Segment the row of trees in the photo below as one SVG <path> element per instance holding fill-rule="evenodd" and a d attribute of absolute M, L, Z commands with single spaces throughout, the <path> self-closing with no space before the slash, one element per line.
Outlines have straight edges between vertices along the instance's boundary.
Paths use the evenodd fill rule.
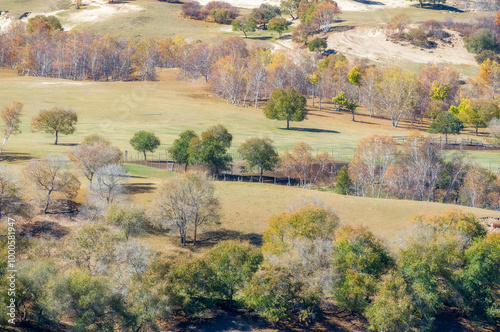
<path fill-rule="evenodd" d="M 407 199 L 461 203 L 468 206 L 495 209 L 499 208 L 498 202 L 500 191 L 497 175 L 473 163 L 462 149 L 458 150 L 449 155 L 445 155 L 442 143 L 436 142 L 431 138 L 418 135 L 409 136 L 404 144 L 398 147 L 392 137 L 376 135 L 363 138 L 358 144 L 353 161 L 345 168 L 339 171 L 336 184 L 337 192 L 344 194 L 352 194 L 360 196 L 385 197 L 391 197 L 399 199 Z"/>
<path fill-rule="evenodd" d="M 156 78 L 156 67 L 180 67 L 184 79 L 202 77 L 210 83 L 212 90 L 232 104 L 246 106 L 253 103 L 256 108 L 259 101 L 269 99 L 274 90 L 292 87 L 307 97 L 312 97 L 313 106 L 317 99 L 321 110 L 325 99 L 332 100 L 354 116 L 357 106 L 364 105 L 371 115 L 377 114 L 391 119 L 394 126 L 398 126 L 401 120 L 419 118 L 422 124 L 424 116 L 434 117 L 454 106 L 459 107 L 464 102 L 462 108 L 471 114 L 461 117 L 463 124 L 478 128 L 486 126 L 487 122 L 498 115 L 498 107 L 491 100 L 498 92 L 497 61 L 486 60 L 481 66 L 481 71 L 475 79 L 471 79 L 460 87 L 458 72 L 444 67 L 433 66 L 425 67 L 417 76 L 398 67 L 378 68 L 359 60 L 349 62 L 341 55 L 332 55 L 319 59 L 314 53 L 302 52 L 292 58 L 279 51 L 271 53 L 270 49 L 255 47 L 249 50 L 242 38 L 232 37 L 212 43 L 188 43 L 180 37 L 136 42 L 132 44 L 125 40 L 109 36 L 103 36 L 90 32 L 64 32 L 42 22 L 41 28 L 35 25 L 32 32 L 24 32 L 20 26 L 0 35 L 0 65 L 16 68 L 25 74 L 81 79 L 91 78 L 97 80 L 138 78 L 148 80 Z M 123 63 L 119 58 L 134 55 Z M 121 46 L 125 45 L 132 53 L 124 52 Z M 34 52 L 21 52 L 20 48 L 34 50 Z M 66 52 L 64 48 L 72 49 L 73 53 Z M 435 30 L 430 22 L 427 26 Z M 57 59 L 62 56 L 68 59 Z"/>
<path fill-rule="evenodd" d="M 473 215 L 455 211 L 436 216 L 416 215 L 402 238 L 402 245 L 391 252 L 367 227 L 342 225 L 338 216 L 318 203 L 301 203 L 270 219 L 261 249 L 243 242 L 224 241 L 202 254 L 164 258 L 134 238 L 146 228 L 184 218 L 176 212 L 190 210 L 176 204 L 175 198 L 181 196 L 184 202 L 189 202 L 189 193 L 212 198 L 213 186 L 203 175 L 189 174 L 181 179 L 171 180 L 158 189 L 157 196 L 163 205 L 160 214 L 149 216 L 135 206 L 110 206 L 101 220 L 80 227 L 59 240 L 50 237 L 27 239 L 19 236 L 17 249 L 22 261 L 18 266 L 18 285 L 15 298 L 17 315 L 23 321 L 41 329 L 54 324 L 65 324 L 70 318 L 71 328 L 92 331 L 112 330 L 145 331 L 159 328 L 160 322 L 178 312 L 199 317 L 212 308 L 250 308 L 273 323 L 296 322 L 307 325 L 321 318 L 321 304 L 328 297 L 339 307 L 363 315 L 374 331 L 393 331 L 424 330 L 432 327 L 435 317 L 452 305 L 463 316 L 481 323 L 496 323 L 500 318 L 496 309 L 500 280 L 498 274 L 500 251 L 500 238 L 495 234 L 489 234 Z M 2 298 L 7 298 L 6 257 L 1 268 Z M 216 203 L 207 209 L 202 206 L 210 200 L 199 200 L 201 215 L 206 211 L 216 212 Z M 2 240 L 2 247 L 7 248 L 7 240 Z M 193 221 L 194 211 L 187 214 Z"/>

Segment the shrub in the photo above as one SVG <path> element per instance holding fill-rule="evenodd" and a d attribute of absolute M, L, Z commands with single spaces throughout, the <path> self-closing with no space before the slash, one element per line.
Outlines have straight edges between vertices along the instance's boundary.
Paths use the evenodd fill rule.
<path fill-rule="evenodd" d="M 485 29 L 480 29 L 475 32 L 465 40 L 465 46 L 468 52 L 478 54 L 485 50 L 497 51 L 496 36 L 491 30 Z"/>
<path fill-rule="evenodd" d="M 475 58 L 478 64 L 481 64 L 488 59 L 491 61 L 495 61 L 499 63 L 500 59 L 496 53 L 494 51 L 490 50 L 483 50 L 483 51 L 476 55 Z"/>
<path fill-rule="evenodd" d="M 225 8 L 221 8 L 219 9 L 213 9 L 209 12 L 214 21 L 220 24 L 231 24 L 232 20 L 236 17 L 236 14 L 230 10 Z"/>
<path fill-rule="evenodd" d="M 308 43 L 308 47 L 309 51 L 313 52 L 314 51 L 322 52 L 323 51 L 327 48 L 327 41 L 321 38 L 315 38 L 315 39 Z"/>
<path fill-rule="evenodd" d="M 190 18 L 195 19 L 200 19 L 202 11 L 201 12 L 202 7 L 199 3 L 195 1 L 190 1 L 192 2 L 187 2 L 182 5 L 182 10 L 184 15 Z"/>

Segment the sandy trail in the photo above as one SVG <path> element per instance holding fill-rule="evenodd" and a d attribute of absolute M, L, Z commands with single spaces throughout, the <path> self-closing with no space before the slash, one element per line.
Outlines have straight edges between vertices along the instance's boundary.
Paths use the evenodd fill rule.
<path fill-rule="evenodd" d="M 387 39 L 387 37 L 382 27 L 357 27 L 349 30 L 332 34 L 327 39 L 329 49 L 333 49 L 338 52 L 358 57 L 365 58 L 378 62 L 391 64 L 392 63 L 409 62 L 429 64 L 449 64 L 477 65 L 473 54 L 467 52 L 464 46 L 463 41 L 455 31 L 446 31 L 452 35 L 450 44 L 439 42 L 437 47 L 432 49 L 425 49 L 406 43 L 395 43 Z"/>

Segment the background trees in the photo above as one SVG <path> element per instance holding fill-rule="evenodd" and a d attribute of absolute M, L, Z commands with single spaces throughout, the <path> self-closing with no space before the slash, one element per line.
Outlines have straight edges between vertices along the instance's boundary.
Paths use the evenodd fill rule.
<path fill-rule="evenodd" d="M 281 88 L 274 90 L 269 100 L 264 108 L 264 114 L 268 119 L 287 120 L 287 129 L 289 129 L 289 121 L 301 121 L 305 119 L 307 115 L 306 104 L 306 100 L 304 96 L 294 88 L 288 87 L 286 90 Z"/>
<path fill-rule="evenodd" d="M 1 146 L 0 147 L 0 155 L 4 147 L 10 136 L 15 134 L 20 133 L 19 125 L 21 121 L 20 118 L 23 106 L 23 103 L 17 100 L 12 100 L 12 106 L 4 106 L 0 112 L 0 116 L 4 124 L 3 130 L 4 134 L 4 138 Z"/>
<path fill-rule="evenodd" d="M 34 132 L 43 131 L 50 134 L 55 134 L 55 146 L 58 142 L 58 137 L 59 133 L 67 135 L 73 134 L 76 129 L 75 125 L 78 120 L 76 112 L 70 108 L 65 108 L 55 107 L 48 110 L 42 110 L 31 119 L 31 130 Z"/>
<path fill-rule="evenodd" d="M 145 161 L 147 159 L 146 152 L 154 152 L 159 145 L 160 145 L 160 141 L 158 137 L 156 137 L 154 133 L 145 131 L 136 132 L 129 142 L 132 147 L 137 151 L 143 153 Z"/>
<path fill-rule="evenodd" d="M 258 167 L 260 176 L 258 181 L 262 181 L 262 177 L 263 171 L 271 171 L 277 166 L 279 159 L 278 154 L 271 139 L 267 138 L 250 138 L 240 145 L 238 152 L 241 154 L 244 161 L 249 170 Z"/>
<path fill-rule="evenodd" d="M 220 204 L 214 195 L 215 188 L 208 176 L 205 174 L 186 173 L 181 179 L 172 179 L 163 183 L 158 190 L 155 196 L 155 205 L 158 209 L 158 217 L 161 223 L 176 228 L 179 233 L 182 245 L 185 245 L 188 231 L 192 228 L 193 234 L 193 245 L 197 244 L 197 235 L 199 227 L 205 224 L 214 223 L 218 221 L 220 216 Z"/>

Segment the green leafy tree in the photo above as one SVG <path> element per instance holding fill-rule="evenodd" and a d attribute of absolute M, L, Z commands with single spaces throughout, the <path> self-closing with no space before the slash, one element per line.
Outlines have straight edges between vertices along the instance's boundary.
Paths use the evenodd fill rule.
<path fill-rule="evenodd" d="M 36 132 L 43 131 L 50 134 L 55 134 L 55 145 L 57 145 L 59 133 L 67 135 L 74 133 L 76 129 L 75 126 L 78 120 L 76 112 L 69 108 L 54 107 L 49 110 L 42 110 L 31 119 L 31 131 Z"/>
<path fill-rule="evenodd" d="M 62 31 L 63 29 L 62 25 L 58 19 L 54 16 L 38 15 L 29 19 L 27 27 L 29 33 L 39 30 L 54 31 Z"/>
<path fill-rule="evenodd" d="M 66 274 L 63 274 L 52 282 L 48 291 L 51 315 L 61 318 L 66 315 L 71 315 L 73 319 L 73 329 L 76 331 L 111 331 L 116 324 L 120 322 L 120 303 L 118 295 L 113 292 L 111 285 L 105 278 L 98 276 L 92 276 L 84 272 L 77 271 Z"/>
<path fill-rule="evenodd" d="M 370 298 L 374 295 L 376 286 L 382 274 L 386 272 L 391 266 L 393 262 L 387 250 L 377 238 L 367 229 L 361 226 L 355 227 L 344 225 L 336 231 L 333 255 L 333 265 L 338 278 L 334 283 L 333 290 L 334 298 L 339 305 L 344 308 L 352 311 L 363 312 L 370 302 Z"/>
<path fill-rule="evenodd" d="M 474 127 L 476 132 L 476 137 L 478 134 L 478 128 L 485 128 L 492 119 L 500 117 L 500 110 L 498 106 L 493 102 L 489 101 L 480 101 L 482 100 L 474 101 L 465 99 L 460 102 L 457 112 L 458 110 L 457 117 L 465 124 Z"/>
<path fill-rule="evenodd" d="M 347 166 L 343 166 L 338 172 L 337 175 L 337 179 L 335 185 L 335 192 L 336 192 L 343 195 L 348 195 L 351 191 L 352 182 L 350 178 L 349 173 Z"/>
<path fill-rule="evenodd" d="M 282 12 L 282 13 L 287 14 L 291 16 L 292 20 L 294 20 L 298 17 L 295 16 L 300 3 L 300 0 L 282 0 L 280 3 L 280 8 Z"/>
<path fill-rule="evenodd" d="M 439 101 L 443 101 L 448 97 L 450 90 L 449 85 L 447 84 L 440 83 L 436 81 L 434 81 L 431 88 L 430 95 L 431 99 Z"/>
<path fill-rule="evenodd" d="M 356 85 L 354 86 L 359 86 L 361 81 L 362 76 L 361 74 L 361 70 L 360 66 L 359 66 L 352 67 L 347 76 L 351 84 Z"/>
<path fill-rule="evenodd" d="M 179 138 L 175 139 L 172 145 L 168 150 L 170 154 L 172 159 L 176 162 L 180 164 L 185 164 L 185 170 L 186 172 L 189 164 L 189 145 L 192 139 L 198 137 L 194 131 L 190 130 L 186 130 L 179 135 Z"/>
<path fill-rule="evenodd" d="M 464 127 L 462 122 L 458 117 L 453 114 L 449 112 L 444 112 L 439 114 L 429 127 L 428 132 L 436 134 L 445 134 L 445 143 L 448 144 L 447 137 L 448 139 L 448 134 L 459 134 Z"/>
<path fill-rule="evenodd" d="M 139 208 L 132 206 L 110 205 L 106 212 L 105 219 L 106 223 L 119 228 L 122 230 L 127 241 L 131 235 L 136 235 L 144 232 L 147 222 L 147 218 L 144 212 Z"/>
<path fill-rule="evenodd" d="M 194 314 L 216 305 L 227 305 L 232 306 L 235 298 L 250 280 L 258 268 L 263 258 L 260 250 L 244 243 L 233 241 L 225 241 L 220 243 L 201 257 L 181 259 L 174 263 L 168 276 L 173 286 L 173 294 L 180 306 L 189 314 Z"/>
<path fill-rule="evenodd" d="M 307 44 L 309 51 L 314 52 L 323 52 L 327 47 L 327 43 L 325 39 L 321 38 L 315 38 Z"/>
<path fill-rule="evenodd" d="M 129 144 L 137 151 L 143 153 L 145 161 L 146 159 L 146 152 L 154 152 L 159 145 L 160 145 L 160 141 L 158 137 L 152 132 L 140 131 L 135 133 L 133 137 L 130 139 Z"/>
<path fill-rule="evenodd" d="M 245 15 L 245 16 L 240 17 L 232 21 L 232 30 L 235 31 L 241 31 L 245 34 L 245 38 L 247 38 L 247 32 L 253 32 L 256 30 L 257 26 L 257 22 L 253 16 L 249 15 Z"/>
<path fill-rule="evenodd" d="M 201 134 L 201 139 L 196 139 L 198 138 L 191 139 L 190 144 L 188 149 L 189 153 L 189 161 L 194 164 L 199 164 L 207 166 L 211 168 L 213 173 L 218 175 L 220 170 L 225 170 L 229 169 L 229 165 L 232 161 L 232 157 L 229 155 L 227 150 L 230 148 L 232 140 L 232 136 L 224 126 L 219 124 L 209 128 Z"/>
<path fill-rule="evenodd" d="M 340 92 L 338 96 L 334 97 L 332 100 L 333 103 L 336 104 L 338 109 L 342 108 L 352 113 L 352 121 L 355 121 L 355 116 L 354 118 L 356 108 L 359 106 L 356 101 L 346 97 L 344 92 Z"/>
<path fill-rule="evenodd" d="M 302 121 L 307 117 L 306 98 L 295 89 L 289 86 L 287 89 L 277 89 L 273 91 L 271 97 L 264 108 L 264 114 L 268 119 L 287 120 L 287 129 L 289 129 L 289 121 Z"/>
<path fill-rule="evenodd" d="M 248 139 L 243 143 L 242 143 L 238 150 L 249 169 L 258 168 L 260 176 L 258 181 L 262 181 L 263 171 L 272 171 L 277 165 L 279 160 L 279 156 L 273 144 L 273 141 L 269 138 L 258 138 L 257 137 Z"/>
<path fill-rule="evenodd" d="M 478 54 L 485 50 L 489 50 L 496 51 L 497 49 L 497 43 L 496 36 L 494 32 L 488 29 L 481 29 L 476 31 L 468 37 L 465 41 L 465 46 L 468 52 Z"/>
<path fill-rule="evenodd" d="M 267 319 L 273 322 L 296 321 L 303 323 L 308 324 L 317 319 L 320 314 L 321 294 L 300 280 L 297 280 L 289 269 L 282 267 L 278 267 L 268 264 L 254 275 L 245 291 L 245 302 L 247 306 L 254 310 Z"/>
<path fill-rule="evenodd" d="M 459 288 L 459 293 L 463 300 L 460 304 L 461 309 L 466 314 L 487 322 L 497 322 L 500 318 L 500 311 L 498 308 L 500 301 L 500 243 L 500 235 L 493 233 L 483 240 L 477 241 L 466 251 L 465 256 L 466 263 L 464 269 L 458 272 L 457 277 Z"/>
<path fill-rule="evenodd" d="M 267 23 L 273 18 L 277 16 L 281 15 L 281 11 L 279 7 L 275 6 L 266 3 L 262 3 L 258 8 L 253 9 L 251 14 L 254 19 L 260 24 L 263 25 L 263 28 L 265 31 Z"/>
<path fill-rule="evenodd" d="M 340 225 L 340 218 L 333 212 L 322 207 L 314 205 L 308 205 L 298 210 L 278 215 L 272 217 L 269 222 L 269 227 L 264 233 L 263 238 L 264 240 L 263 251 L 274 254 L 278 254 L 286 252 L 290 247 L 294 239 L 324 239 L 332 237 L 335 229 Z"/>
<path fill-rule="evenodd" d="M 285 19 L 281 17 L 274 17 L 269 21 L 268 26 L 269 30 L 278 32 L 279 36 L 280 38 L 283 32 L 288 30 L 288 21 Z"/>

